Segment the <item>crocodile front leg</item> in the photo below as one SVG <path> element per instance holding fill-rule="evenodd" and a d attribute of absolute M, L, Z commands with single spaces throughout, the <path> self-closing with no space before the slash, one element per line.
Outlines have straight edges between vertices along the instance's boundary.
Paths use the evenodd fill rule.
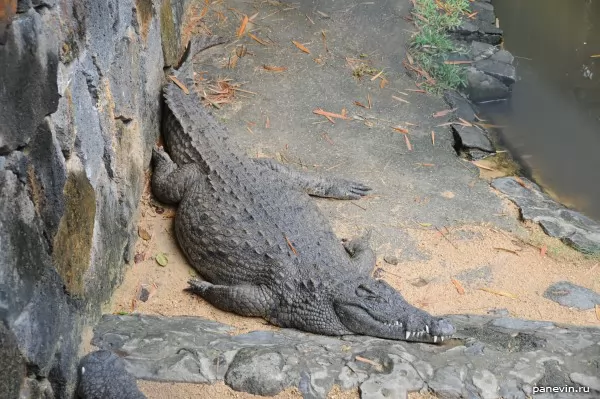
<path fill-rule="evenodd" d="M 220 285 L 215 285 L 203 280 L 193 279 L 188 281 L 189 286 L 188 290 L 198 295 L 214 306 L 222 310 L 235 313 L 242 316 L 261 317 L 265 318 L 269 314 L 271 307 L 271 296 L 269 290 L 263 287 L 247 285 L 230 286 Z"/>
<path fill-rule="evenodd" d="M 353 264 L 357 267 L 357 269 L 361 274 L 370 275 L 373 268 L 376 262 L 376 256 L 374 252 L 370 247 L 368 242 L 371 234 L 369 232 L 363 236 L 355 238 L 349 241 L 344 242 L 343 245 L 347 253 L 349 254 Z"/>
<path fill-rule="evenodd" d="M 341 178 L 330 176 L 326 176 L 299 171 L 288 167 L 277 162 L 271 159 L 263 158 L 261 159 L 254 159 L 255 162 L 274 171 L 284 174 L 286 179 L 299 187 L 310 195 L 322 197 L 341 199 L 355 200 L 367 195 L 371 188 L 361 183 Z"/>
<path fill-rule="evenodd" d="M 157 199 L 166 204 L 178 204 L 182 199 L 186 189 L 194 180 L 199 178 L 202 173 L 198 164 L 187 164 L 179 168 L 162 148 L 155 147 L 153 150 L 152 161 L 154 168 L 152 178 L 152 190 Z"/>

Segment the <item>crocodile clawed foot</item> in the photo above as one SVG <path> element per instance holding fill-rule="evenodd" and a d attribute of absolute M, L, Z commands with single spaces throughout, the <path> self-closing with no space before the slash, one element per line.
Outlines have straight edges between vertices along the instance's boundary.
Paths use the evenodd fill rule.
<path fill-rule="evenodd" d="M 333 183 L 331 190 L 332 197 L 341 199 L 354 200 L 360 199 L 361 197 L 366 196 L 368 192 L 372 190 L 370 187 L 359 182 L 343 179 L 339 179 Z"/>
<path fill-rule="evenodd" d="M 189 286 L 186 290 L 190 292 L 192 292 L 196 294 L 201 295 L 209 288 L 213 286 L 214 285 L 206 281 L 198 279 L 189 279 L 188 282 Z"/>

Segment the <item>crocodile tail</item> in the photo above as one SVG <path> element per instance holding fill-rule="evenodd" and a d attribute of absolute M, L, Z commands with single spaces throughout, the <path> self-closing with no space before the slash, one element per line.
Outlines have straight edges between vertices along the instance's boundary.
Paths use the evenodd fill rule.
<path fill-rule="evenodd" d="M 228 42 L 226 38 L 215 36 L 194 36 L 189 42 L 185 52 L 181 60 L 180 65 L 175 75 L 182 83 L 189 87 L 194 84 L 193 75 L 193 59 L 195 55 L 209 48 Z"/>

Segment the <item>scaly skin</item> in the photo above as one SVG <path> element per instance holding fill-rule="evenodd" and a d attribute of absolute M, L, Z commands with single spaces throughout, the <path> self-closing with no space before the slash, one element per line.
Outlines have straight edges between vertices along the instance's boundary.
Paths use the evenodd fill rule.
<path fill-rule="evenodd" d="M 85 356 L 81 361 L 79 367 L 79 383 L 77 391 L 79 398 L 84 399 L 145 399 L 146 397 L 137 387 L 135 378 L 126 371 L 124 361 L 113 353 L 106 350 L 99 350 Z"/>
<path fill-rule="evenodd" d="M 340 199 L 358 199 L 370 190 L 367 186 L 348 180 L 300 172 L 270 160 L 256 160 L 248 158 L 231 142 L 224 126 L 218 123 L 210 112 L 201 106 L 196 92 L 186 94 L 174 84 L 168 84 L 164 91 L 167 108 L 163 133 L 170 156 L 158 147 L 153 152 L 154 173 L 152 183 L 153 192 L 160 201 L 179 205 L 175 222 L 176 237 L 188 260 L 204 280 L 190 280 L 190 289 L 218 308 L 247 316 L 259 316 L 276 325 L 327 335 L 361 334 L 400 340 L 435 342 L 453 334 L 455 329 L 448 321 L 434 317 L 408 304 L 401 295 L 386 283 L 369 277 L 375 258 L 364 237 L 342 245 L 308 194 Z M 178 78 L 189 88 L 193 88 L 190 60 L 179 69 Z M 218 42 L 209 38 L 201 47 L 208 47 Z"/>

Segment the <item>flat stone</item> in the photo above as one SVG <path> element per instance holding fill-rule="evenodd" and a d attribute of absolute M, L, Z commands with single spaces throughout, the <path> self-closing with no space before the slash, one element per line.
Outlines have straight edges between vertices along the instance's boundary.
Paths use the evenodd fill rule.
<path fill-rule="evenodd" d="M 490 44 L 476 41 L 472 41 L 470 47 L 470 53 L 473 60 L 477 61 L 489 58 L 500 50 L 497 47 Z"/>
<path fill-rule="evenodd" d="M 359 386 L 363 398 L 403 398 L 408 392 L 417 391 L 427 386 L 439 396 L 446 398 L 496 398 L 500 392 L 511 393 L 505 397 L 522 399 L 525 392 L 522 383 L 533 384 L 545 375 L 543 363 L 553 358 L 560 363 L 562 372 L 589 377 L 589 365 L 598 358 L 596 347 L 600 347 L 600 328 L 561 326 L 561 335 L 553 323 L 514 319 L 501 319 L 483 316 L 465 315 L 448 316 L 457 328 L 456 338 L 460 344 L 442 345 L 416 344 L 361 336 L 325 337 L 289 329 L 250 332 L 242 339 L 231 335 L 231 327 L 205 319 L 193 317 L 167 317 L 136 315 L 127 316 L 105 315 L 95 329 L 92 343 L 100 348 L 120 351 L 129 371 L 137 378 L 178 382 L 213 382 L 222 379 L 234 389 L 263 394 L 274 394 L 288 387 L 297 387 L 305 398 L 326 398 L 334 383 L 348 389 Z M 522 382 L 506 384 L 507 379 Z M 582 340 L 590 344 L 582 347 Z"/>
<path fill-rule="evenodd" d="M 494 7 L 489 3 L 475 1 L 470 3 L 471 10 L 478 13 L 474 16 L 478 20 L 490 24 L 495 24 L 496 17 L 494 11 Z"/>
<path fill-rule="evenodd" d="M 496 78 L 474 68 L 467 68 L 467 86 L 465 91 L 471 101 L 478 102 L 494 101 L 508 98 L 510 95 L 510 89 L 506 85 Z"/>
<path fill-rule="evenodd" d="M 475 68 L 489 75 L 498 79 L 506 85 L 510 86 L 514 84 L 516 80 L 516 69 L 512 65 L 501 62 L 496 61 L 492 59 L 484 59 L 486 60 L 477 61 L 474 65 Z"/>
<path fill-rule="evenodd" d="M 600 378 L 597 376 L 593 376 L 587 375 L 580 373 L 571 373 L 569 376 L 571 380 L 575 383 L 579 384 L 592 390 L 600 392 Z"/>
<path fill-rule="evenodd" d="M 511 177 L 506 177 L 493 180 L 492 186 L 504 194 L 520 208 L 523 219 L 530 220 L 539 223 L 548 235 L 559 238 L 567 244 L 584 253 L 600 253 L 600 224 L 578 212 L 569 209 L 558 203 L 542 192 L 538 185 L 525 178 L 521 178 L 524 186 Z"/>
<path fill-rule="evenodd" d="M 600 294 L 584 287 L 579 286 L 567 281 L 562 281 L 554 284 L 547 288 L 543 295 L 546 298 L 558 303 L 563 306 L 572 307 L 584 310 L 593 309 L 596 305 L 600 305 Z"/>
<path fill-rule="evenodd" d="M 387 255 L 383 258 L 385 262 L 392 265 L 396 265 L 399 263 L 399 259 L 395 256 L 389 255 Z"/>
<path fill-rule="evenodd" d="M 477 149 L 488 152 L 495 152 L 494 148 L 490 140 L 482 129 L 476 126 L 468 126 L 453 124 L 452 127 L 455 138 L 455 148 Z"/>
<path fill-rule="evenodd" d="M 482 399 L 496 399 L 498 396 L 498 382 L 496 378 L 489 370 L 484 369 L 482 370 L 477 370 L 473 375 L 472 379 L 474 384 L 479 390 Z"/>
<path fill-rule="evenodd" d="M 272 396 L 277 394 L 286 388 L 290 384 L 292 377 L 286 372 L 285 361 L 281 353 L 274 348 L 270 349 L 262 348 L 244 348 L 238 352 L 231 363 L 225 376 L 225 383 L 235 390 L 246 392 L 257 395 Z"/>
<path fill-rule="evenodd" d="M 458 117 L 470 122 L 474 121 L 476 118 L 476 112 L 473 105 L 464 97 L 455 91 L 446 91 L 444 94 L 444 99 L 448 105 L 452 108 L 456 108 L 455 114 L 457 118 Z"/>
<path fill-rule="evenodd" d="M 512 65 L 514 61 L 514 56 L 509 52 L 505 50 L 500 50 L 493 54 L 490 58 L 490 59 L 496 61 L 507 64 L 511 64 Z"/>

